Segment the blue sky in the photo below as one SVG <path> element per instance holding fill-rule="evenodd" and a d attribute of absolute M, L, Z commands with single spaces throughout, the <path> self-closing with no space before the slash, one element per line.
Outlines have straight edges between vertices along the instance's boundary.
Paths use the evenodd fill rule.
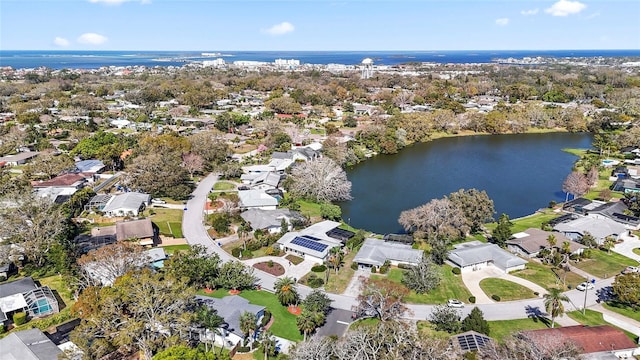
<path fill-rule="evenodd" d="M 640 1 L 578 0 L 527 1 L 447 0 L 344 0 L 340 1 L 308 0 L 270 1 L 220 0 L 1 0 L 0 5 L 0 49 L 5 50 L 236 50 L 480 50 L 559 49 L 640 49 Z"/>

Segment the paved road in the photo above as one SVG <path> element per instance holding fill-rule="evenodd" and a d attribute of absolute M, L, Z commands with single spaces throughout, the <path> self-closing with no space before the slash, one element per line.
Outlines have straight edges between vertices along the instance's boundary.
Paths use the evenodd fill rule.
<path fill-rule="evenodd" d="M 210 174 L 199 183 L 187 205 L 183 219 L 183 233 L 190 245 L 198 244 L 203 245 L 212 253 L 217 253 L 223 261 L 236 261 L 233 257 L 220 248 L 207 234 L 203 221 L 203 210 L 208 194 L 214 183 L 218 180 L 218 175 Z M 529 299 L 525 300 L 476 305 L 483 311 L 486 320 L 508 320 L 525 318 L 534 314 L 541 315 L 545 314 L 543 299 Z M 595 289 L 587 291 L 587 307 L 595 305 L 598 297 L 605 298 L 606 289 L 613 282 L 613 278 L 596 281 Z M 326 294 L 333 300 L 332 307 L 339 309 L 350 311 L 357 303 L 356 299 L 352 296 L 332 294 Z M 408 305 L 410 313 L 407 318 L 418 320 L 423 320 L 427 318 L 435 305 Z M 566 311 L 570 311 L 582 309 L 585 293 L 576 290 L 572 290 L 565 293 L 572 301 L 564 307 Z M 256 275 L 262 288 L 273 291 L 274 284 L 277 278 L 269 274 L 256 270 Z M 306 286 L 298 285 L 299 293 L 304 297 L 313 290 Z M 473 306 L 467 306 L 461 311 L 465 317 L 470 311 Z"/>

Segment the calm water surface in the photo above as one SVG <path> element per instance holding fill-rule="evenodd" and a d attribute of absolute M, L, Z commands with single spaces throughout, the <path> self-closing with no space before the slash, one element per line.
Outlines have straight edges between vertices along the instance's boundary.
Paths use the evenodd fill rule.
<path fill-rule="evenodd" d="M 564 201 L 565 195 L 562 191 L 562 183 L 571 170 L 576 157 L 561 150 L 565 148 L 590 148 L 592 139 L 590 134 L 551 133 L 547 134 L 528 134 L 460 137 L 439 139 L 428 143 L 416 144 L 395 155 L 377 156 L 347 170 L 347 174 L 353 185 L 352 192 L 354 200 L 341 204 L 344 220 L 356 227 L 380 233 L 388 233 L 402 231 L 397 221 L 401 211 L 421 205 L 435 198 L 439 198 L 461 188 L 485 190 L 494 202 L 497 214 L 506 213 L 512 218 L 524 216 L 548 205 L 551 200 Z"/>

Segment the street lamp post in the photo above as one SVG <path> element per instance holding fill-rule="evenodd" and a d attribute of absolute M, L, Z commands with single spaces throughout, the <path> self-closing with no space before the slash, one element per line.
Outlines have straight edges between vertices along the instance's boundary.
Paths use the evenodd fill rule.
<path fill-rule="evenodd" d="M 586 286 L 585 287 L 585 294 L 584 299 L 583 308 L 582 312 L 584 316 L 586 312 L 586 310 L 587 295 L 588 289 L 588 285 L 591 284 L 595 284 L 595 279 L 590 279 L 592 280 L 588 281 Z"/>

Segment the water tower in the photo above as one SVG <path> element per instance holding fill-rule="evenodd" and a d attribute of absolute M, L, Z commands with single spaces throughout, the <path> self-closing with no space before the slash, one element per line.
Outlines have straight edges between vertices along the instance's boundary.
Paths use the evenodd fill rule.
<path fill-rule="evenodd" d="M 373 74 L 373 60 L 370 58 L 366 58 L 362 60 L 361 65 L 361 77 L 362 79 L 366 79 L 370 78 Z"/>

